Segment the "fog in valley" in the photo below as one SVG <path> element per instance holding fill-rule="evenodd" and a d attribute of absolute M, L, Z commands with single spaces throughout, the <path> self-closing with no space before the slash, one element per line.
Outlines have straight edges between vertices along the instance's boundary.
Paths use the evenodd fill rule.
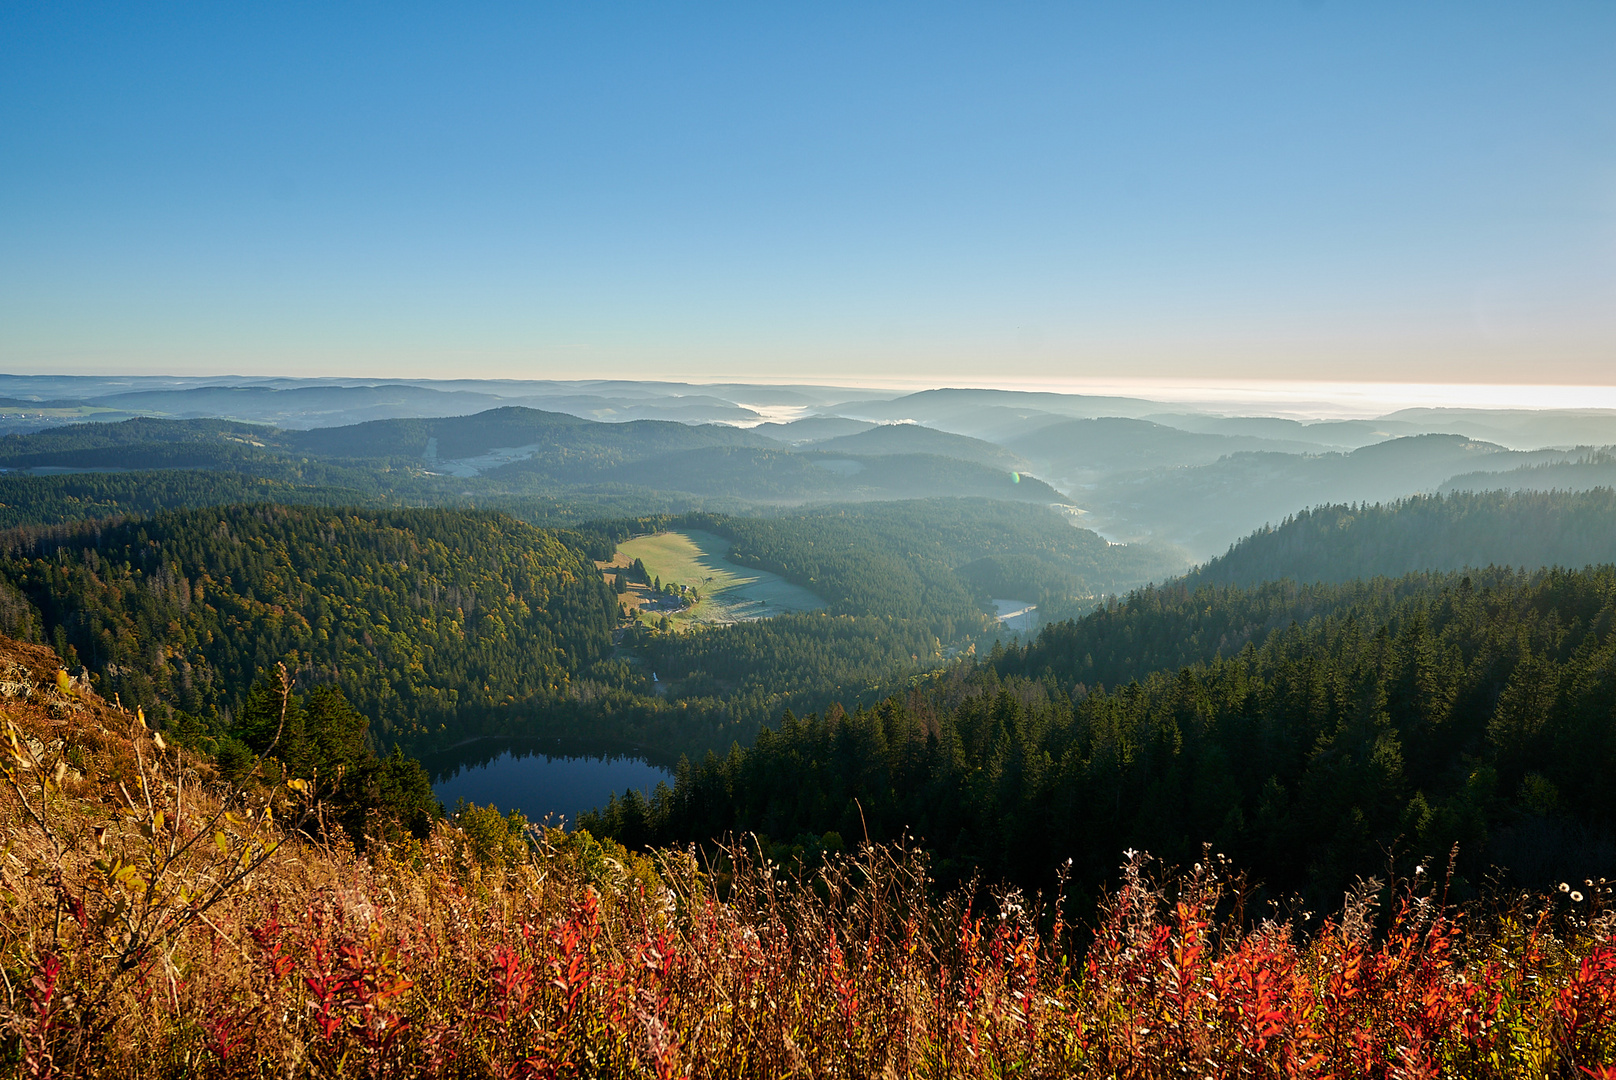
<path fill-rule="evenodd" d="M 1372 417 L 1307 419 L 1135 398 L 966 388 L 903 392 L 849 386 L 697 384 L 628 381 L 404 380 L 0 376 L 0 430 L 19 437 L 0 442 L 0 466 L 26 475 L 130 467 L 162 443 L 183 441 L 186 468 L 213 468 L 247 444 L 263 452 L 260 464 L 233 463 L 230 470 L 274 474 L 291 454 L 346 460 L 386 458 L 405 472 L 424 498 L 563 496 L 626 514 L 712 509 L 749 512 L 836 502 L 975 494 L 1048 505 L 1115 544 L 1150 545 L 1164 566 L 1203 563 L 1254 531 L 1315 506 L 1391 502 L 1417 495 L 1449 492 L 1583 490 L 1616 482 L 1616 409 L 1405 408 Z M 263 426 L 262 436 L 198 423 L 206 418 Z M 87 428 L 138 418 L 162 423 Z M 378 422 L 437 419 L 436 424 Z"/>

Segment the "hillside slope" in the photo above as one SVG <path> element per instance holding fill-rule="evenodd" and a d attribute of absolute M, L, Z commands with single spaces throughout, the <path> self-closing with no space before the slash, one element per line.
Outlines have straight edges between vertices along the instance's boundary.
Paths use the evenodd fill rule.
<path fill-rule="evenodd" d="M 220 726 L 241 710 L 252 682 L 282 659 L 306 682 L 337 684 L 370 720 L 381 744 L 448 725 L 461 729 L 556 696 L 609 649 L 617 603 L 588 558 L 549 533 L 493 513 L 422 510 L 367 512 L 264 506 L 170 512 L 127 524 L 91 523 L 58 530 L 16 531 L 5 536 L 0 581 L 39 611 L 43 636 L 77 664 L 87 665 L 104 695 L 156 710 L 174 709 Z"/>
<path fill-rule="evenodd" d="M 1567 457 L 1561 450 L 1523 453 L 1453 435 L 1427 435 L 1387 440 L 1344 454 L 1235 453 L 1210 464 L 1187 468 L 1146 471 L 1118 477 L 1085 501 L 1110 535 L 1125 539 L 1153 538 L 1181 544 L 1199 558 L 1211 558 L 1253 530 L 1281 521 L 1304 507 L 1338 503 L 1384 502 L 1435 491 L 1454 475 L 1508 470 Z"/>
<path fill-rule="evenodd" d="M 1174 468 L 1208 464 L 1235 452 L 1258 451 L 1292 454 L 1317 451 L 1319 447 L 1305 442 L 1254 436 L 1191 432 L 1139 419 L 1106 417 L 1060 421 L 1007 441 L 1007 446 L 1040 468 L 1070 484 L 1086 484 L 1115 473 L 1157 468 Z"/>
<path fill-rule="evenodd" d="M 747 499 L 754 502 L 793 505 L 809 502 L 845 502 L 937 497 L 954 495 L 1048 504 L 1066 503 L 1068 498 L 1037 478 L 1018 475 L 1009 469 L 929 454 L 878 454 L 859 457 L 818 451 L 812 445 L 800 451 L 715 448 L 673 453 L 625 464 L 600 476 L 587 472 L 574 474 L 575 483 L 602 480 L 672 491 Z"/>
<path fill-rule="evenodd" d="M 958 459 L 1005 470 L 1023 470 L 1028 467 L 1026 461 L 1005 448 L 983 440 L 914 424 L 884 424 L 854 433 L 826 439 L 812 444 L 812 449 L 824 452 L 863 456 L 898 454 L 927 454 Z"/>
<path fill-rule="evenodd" d="M 1250 925 L 1224 912 L 1244 891 L 1222 860 L 1158 884 L 1137 855 L 1088 932 L 1065 921 L 1059 898 L 937 892 L 921 854 L 868 846 L 848 855 L 839 836 L 820 836 L 788 866 L 765 862 L 751 844 L 736 844 L 713 873 L 681 851 L 643 857 L 580 830 L 567 835 L 474 806 L 421 837 L 371 843 L 362 856 L 323 826 L 325 806 L 311 786 L 285 784 L 267 768 L 237 784 L 222 783 L 215 767 L 56 673 L 50 653 L 0 639 L 0 826 L 7 840 L 0 876 L 0 1062 L 18 1076 L 327 1080 L 403 1076 L 463 1080 L 531 1075 L 564 1078 L 867 1076 L 945 1080 L 1014 1076 L 1292 1076 L 1296 1045 L 1331 1073 L 1458 1075 L 1484 1080 L 1598 1066 L 1616 1052 L 1616 1016 L 1580 1005 L 1616 997 L 1608 930 L 1581 916 L 1607 897 L 1536 898 L 1495 920 L 1448 908 L 1422 882 L 1402 889 L 1384 940 L 1363 932 L 1369 898 L 1352 897 L 1338 921 Z"/>
<path fill-rule="evenodd" d="M 1602 449 L 1579 450 L 1566 456 L 1565 460 L 1546 460 L 1501 472 L 1467 473 L 1450 478 L 1439 490 L 1444 493 L 1457 490 L 1572 491 L 1586 490 L 1598 487 L 1616 487 L 1616 455 L 1609 446 Z"/>
<path fill-rule="evenodd" d="M 1579 567 L 1616 562 L 1616 492 L 1605 488 L 1579 492 L 1466 492 L 1416 497 L 1387 504 L 1322 506 L 1300 512 L 1275 527 L 1256 532 L 1188 576 L 1187 584 L 1244 585 L 1287 578 L 1302 582 L 1341 582 L 1378 576 L 1396 577 L 1414 571 L 1444 571 L 1493 565 L 1535 568 L 1548 566 Z"/>
<path fill-rule="evenodd" d="M 732 833 L 759 832 L 778 839 L 856 829 L 882 841 L 917 836 L 960 881 L 978 872 L 1035 887 L 1051 866 L 1069 860 L 1077 887 L 1098 890 L 1121 847 L 1149 850 L 1182 865 L 1201 857 L 1203 843 L 1249 867 L 1271 898 L 1302 892 L 1310 904 L 1331 904 L 1360 877 L 1392 865 L 1403 874 L 1460 846 L 1453 889 L 1473 895 L 1499 867 L 1506 879 L 1536 887 L 1616 874 L 1616 791 L 1605 780 L 1616 767 L 1616 738 L 1609 721 L 1616 704 L 1616 567 L 1585 571 L 1433 577 L 1319 591 L 1321 612 L 1287 623 L 1237 651 L 1109 689 L 1072 679 L 1092 665 L 1088 636 L 1054 627 L 1027 649 L 1011 649 L 870 708 L 785 721 L 752 747 L 681 774 L 677 787 L 635 807 L 614 806 L 585 826 L 658 844 L 702 843 Z M 1177 627 L 1146 606 L 1094 622 L 1127 661 L 1141 646 L 1172 637 Z M 1242 594 L 1206 589 L 1193 598 L 1208 610 L 1242 600 Z"/>
<path fill-rule="evenodd" d="M 866 454 L 791 449 L 765 434 L 729 426 L 653 420 L 604 423 L 565 414 L 508 405 L 471 416 L 379 420 L 345 426 L 291 431 L 227 421 L 138 419 L 108 424 L 89 423 L 0 439 L 0 469 L 118 474 L 134 470 L 195 470 L 258 477 L 301 489 L 330 488 L 354 493 L 361 503 L 523 506 L 523 500 L 553 499 L 571 504 L 555 510 L 564 518 L 596 506 L 595 516 L 656 513 L 674 507 L 710 509 L 950 495 L 973 495 L 1054 504 L 1067 498 L 1035 477 L 1018 475 L 1019 460 L 996 446 L 938 432 L 878 440 Z M 312 493 L 296 501 L 331 502 L 335 500 Z M 218 502 L 197 490 L 188 502 Z"/>
<path fill-rule="evenodd" d="M 287 434 L 288 446 L 296 451 L 354 460 L 395 458 L 446 461 L 479 457 L 502 448 L 531 448 L 530 458 L 554 466 L 562 462 L 611 463 L 641 459 L 665 453 L 718 445 L 771 446 L 772 441 L 742 429 L 720 425 L 689 425 L 673 421 L 639 420 L 622 423 L 600 423 L 568 414 L 508 406 L 464 417 L 380 421 Z"/>
<path fill-rule="evenodd" d="M 933 498 L 811 508 L 760 519 L 722 518 L 712 525 L 736 542 L 735 558 L 819 589 L 836 611 L 936 620 L 970 608 L 989 610 L 990 597 L 1015 597 L 1040 604 L 1050 619 L 1092 606 L 1099 599 L 1175 573 L 1185 565 L 1178 552 L 1168 549 L 1110 544 L 1088 529 L 1074 527 L 1069 517 L 1047 506 L 1015 504 L 981 498 Z"/>

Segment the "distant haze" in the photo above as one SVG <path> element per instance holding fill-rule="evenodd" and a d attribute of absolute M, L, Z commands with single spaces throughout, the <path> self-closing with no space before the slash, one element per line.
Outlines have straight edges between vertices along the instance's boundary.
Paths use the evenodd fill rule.
<path fill-rule="evenodd" d="M 506 399 L 571 387 L 570 393 L 610 393 L 623 387 L 640 396 L 680 395 L 692 402 L 711 396 L 742 406 L 768 421 L 790 422 L 818 407 L 856 397 L 886 398 L 923 391 L 953 388 L 1136 399 L 1218 415 L 1283 417 L 1293 419 L 1370 419 L 1405 409 L 1616 410 L 1616 379 L 1602 384 L 1419 382 L 1371 382 L 1224 378 L 1026 377 L 989 372 L 958 378 L 858 374 L 842 380 L 754 372 L 743 382 L 721 381 L 716 375 L 663 373 L 655 381 L 641 382 L 608 368 L 576 379 L 542 370 L 486 377 L 473 370 L 433 371 L 425 376 L 410 375 L 407 364 L 373 373 L 360 364 L 338 375 L 326 370 L 303 378 L 286 371 L 257 373 L 246 367 L 225 373 L 217 368 L 172 366 L 149 369 L 102 364 L 51 365 L 35 373 L 25 363 L 0 376 L 0 393 L 39 399 L 98 397 L 121 391 L 147 393 L 162 389 L 266 385 L 278 387 L 355 386 L 406 383 L 452 393 L 494 393 Z M 701 420 L 724 420 L 721 415 L 702 413 Z"/>
<path fill-rule="evenodd" d="M 1369 418 L 1409 408 L 1505 409 L 1616 409 L 1616 380 L 1600 384 L 1467 383 L 1463 382 L 1363 382 L 1308 380 L 1121 378 L 1015 378 L 985 371 L 969 379 L 852 379 L 844 381 L 859 388 L 908 392 L 952 386 L 1050 393 L 1140 398 L 1227 415 L 1280 416 L 1296 418 Z M 1613 356 L 1612 373 L 1616 377 L 1616 360 Z"/>
<path fill-rule="evenodd" d="M 242 476 L 256 476 L 289 498 L 340 503 L 390 493 L 426 504 L 473 499 L 549 522 L 698 510 L 771 513 L 790 507 L 960 496 L 1042 505 L 1105 540 L 1153 547 L 1132 570 L 1140 579 L 1217 555 L 1243 536 L 1315 505 L 1389 502 L 1425 494 L 1472 491 L 1584 491 L 1616 484 L 1616 414 L 1608 387 L 1127 381 L 1052 384 L 1091 392 L 967 385 L 890 388 L 844 384 L 583 380 L 406 380 L 0 374 L 0 470 L 16 470 L 21 492 L 0 503 L 44 501 L 29 511 L 44 523 L 97 506 L 125 512 L 178 494 L 201 505 L 240 499 Z M 1038 575 L 997 565 L 980 569 L 975 586 L 1005 599 L 1033 595 L 1004 585 Z M 156 488 L 129 480 L 44 481 L 60 476 L 134 469 L 160 473 Z M 206 483 L 164 470 L 219 469 Z"/>

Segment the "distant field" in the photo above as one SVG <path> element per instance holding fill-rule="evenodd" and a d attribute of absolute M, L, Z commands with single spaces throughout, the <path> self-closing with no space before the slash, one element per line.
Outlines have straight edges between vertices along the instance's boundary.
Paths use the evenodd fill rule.
<path fill-rule="evenodd" d="M 637 558 L 642 560 L 649 573 L 667 583 L 695 586 L 702 599 L 691 609 L 674 616 L 675 622 L 718 624 L 757 619 L 782 614 L 817 610 L 826 606 L 820 598 L 774 574 L 735 565 L 727 560 L 731 542 L 721 537 L 694 529 L 637 538 L 618 545 L 617 565 L 629 565 Z"/>
<path fill-rule="evenodd" d="M 1008 629 L 1019 631 L 1031 631 L 1037 627 L 1039 620 L 1037 605 L 1024 600 L 1014 599 L 992 599 L 998 621 Z"/>

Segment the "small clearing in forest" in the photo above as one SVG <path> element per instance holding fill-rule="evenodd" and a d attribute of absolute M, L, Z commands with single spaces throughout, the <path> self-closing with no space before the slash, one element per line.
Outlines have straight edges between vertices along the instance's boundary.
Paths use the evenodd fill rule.
<path fill-rule="evenodd" d="M 683 530 L 640 537 L 619 544 L 615 560 L 599 565 L 609 575 L 614 567 L 630 567 L 639 558 L 650 576 L 662 582 L 694 590 L 698 600 L 691 606 L 672 612 L 668 602 L 652 595 L 650 589 L 636 584 L 623 599 L 628 606 L 654 619 L 665 611 L 674 624 L 724 624 L 770 617 L 774 615 L 818 610 L 825 606 L 821 598 L 773 573 L 736 565 L 728 560 L 731 542 L 717 535 L 697 530 Z"/>

